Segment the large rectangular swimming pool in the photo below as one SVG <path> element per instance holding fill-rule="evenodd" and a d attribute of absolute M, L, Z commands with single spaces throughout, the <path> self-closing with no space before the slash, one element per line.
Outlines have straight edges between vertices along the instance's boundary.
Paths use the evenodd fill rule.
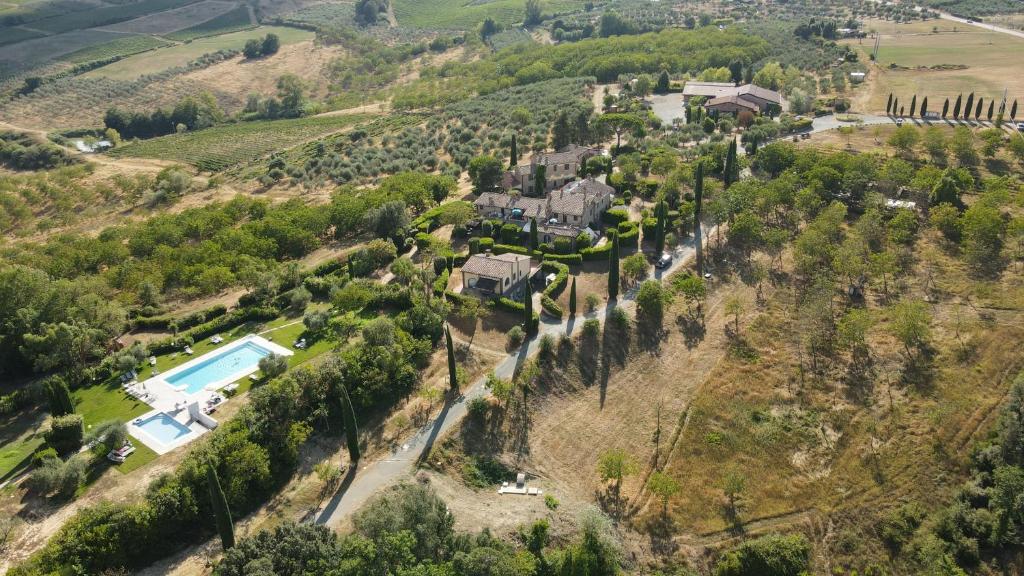
<path fill-rule="evenodd" d="M 135 422 L 136 426 L 163 444 L 168 445 L 180 438 L 192 432 L 189 428 L 173 419 L 169 414 L 159 412 L 146 418 Z"/>
<path fill-rule="evenodd" d="M 193 394 L 202 390 L 210 384 L 244 376 L 249 373 L 256 371 L 260 359 L 269 355 L 270 351 L 252 342 L 245 342 L 226 351 L 207 358 L 195 365 L 166 377 L 165 381 L 189 394 Z"/>

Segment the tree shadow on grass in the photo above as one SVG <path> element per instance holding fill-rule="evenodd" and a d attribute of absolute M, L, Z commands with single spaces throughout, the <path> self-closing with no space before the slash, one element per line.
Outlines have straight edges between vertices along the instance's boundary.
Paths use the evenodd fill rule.
<path fill-rule="evenodd" d="M 622 495 L 620 486 L 613 484 L 607 486 L 603 489 L 595 490 L 595 498 L 600 508 L 611 518 L 617 520 L 621 520 L 627 517 L 630 506 L 630 499 Z"/>
<path fill-rule="evenodd" d="M 925 347 L 917 353 L 907 359 L 904 365 L 901 377 L 901 381 L 904 385 L 911 386 L 920 392 L 925 393 L 929 392 L 934 388 L 935 370 L 934 362 L 935 350 L 929 347 Z"/>
<path fill-rule="evenodd" d="M 703 318 L 688 314 L 679 314 L 676 319 L 676 325 L 680 330 L 684 337 L 684 344 L 688 350 L 691 350 L 700 344 L 706 336 L 706 327 Z"/>
<path fill-rule="evenodd" d="M 678 528 L 673 518 L 663 510 L 662 513 L 652 517 L 647 521 L 645 527 L 650 541 L 651 549 L 657 556 L 670 557 L 676 554 L 680 548 L 673 537 Z"/>

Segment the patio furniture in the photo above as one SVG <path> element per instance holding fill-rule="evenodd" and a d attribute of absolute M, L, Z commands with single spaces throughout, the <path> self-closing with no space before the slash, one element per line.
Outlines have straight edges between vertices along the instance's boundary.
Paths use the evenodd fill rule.
<path fill-rule="evenodd" d="M 185 346 L 184 351 L 186 354 L 191 355 L 194 353 L 190 346 Z"/>
<path fill-rule="evenodd" d="M 157 362 L 157 360 L 155 356 L 150 356 L 149 360 L 149 364 L 152 366 L 155 366 Z"/>
<path fill-rule="evenodd" d="M 223 338 L 218 334 L 210 338 L 210 342 L 214 344 L 218 344 L 222 342 L 223 342 Z"/>

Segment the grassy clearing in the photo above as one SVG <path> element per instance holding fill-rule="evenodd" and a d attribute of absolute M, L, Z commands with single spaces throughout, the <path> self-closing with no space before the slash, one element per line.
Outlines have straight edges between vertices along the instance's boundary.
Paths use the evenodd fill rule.
<path fill-rule="evenodd" d="M 501 24 L 509 24 L 522 21 L 524 16 L 524 3 L 518 0 L 497 0 L 467 3 L 448 0 L 394 0 L 394 12 L 399 24 L 404 27 L 440 29 L 472 29 L 489 16 Z M 582 8 L 585 2 L 577 0 L 551 0 L 543 4 L 544 14 Z"/>
<path fill-rule="evenodd" d="M 255 27 L 251 22 L 248 7 L 241 5 L 217 17 L 197 25 L 165 35 L 170 39 L 180 41 L 188 41 L 203 37 L 219 35 Z"/>
<path fill-rule="evenodd" d="M 907 24 L 872 20 L 867 23 L 867 28 L 877 30 L 881 37 L 878 66 L 871 69 L 870 95 L 866 111 L 874 112 L 883 111 L 890 91 L 908 104 L 912 95 L 928 96 L 934 107 L 939 108 L 944 98 L 955 99 L 958 94 L 973 92 L 987 99 L 1001 97 L 1005 87 L 1011 96 L 1024 93 L 1024 78 L 1019 73 L 1019 64 L 1024 57 L 1024 39 L 952 22 L 940 21 L 918 22 Z M 847 42 L 863 50 L 865 62 L 873 42 L 866 38 L 862 43 L 855 41 Z M 928 69 L 937 66 L 944 69 Z"/>
<path fill-rule="evenodd" d="M 31 456 L 44 442 L 41 432 L 40 425 L 46 415 L 39 409 L 7 416 L 0 423 L 0 482 L 4 481 L 24 468 L 30 463 Z"/>
<path fill-rule="evenodd" d="M 271 152 L 283 150 L 313 139 L 335 132 L 367 119 L 366 115 L 340 115 L 284 120 L 243 122 L 211 128 L 190 133 L 176 134 L 129 144 L 112 152 L 113 156 L 155 158 L 185 162 L 206 171 L 218 171 L 240 163 L 257 159 Z"/>
<path fill-rule="evenodd" d="M 87 431 L 91 426 L 110 420 L 118 420 L 126 422 L 151 410 L 149 405 L 123 392 L 117 379 L 113 379 L 105 383 L 72 391 L 72 395 L 76 406 L 76 412 L 83 416 Z"/>
<path fill-rule="evenodd" d="M 106 43 L 81 49 L 61 57 L 61 59 L 75 64 L 107 59 L 117 57 L 124 57 L 159 48 L 170 46 L 172 43 L 150 36 L 132 36 L 120 38 Z"/>
<path fill-rule="evenodd" d="M 269 33 L 277 34 L 283 45 L 296 43 L 312 39 L 315 33 L 294 28 L 269 26 L 195 40 L 191 42 L 131 57 L 90 72 L 83 77 L 104 77 L 123 80 L 131 80 L 146 74 L 152 74 L 174 67 L 183 66 L 205 54 L 225 49 L 241 50 L 247 40 L 263 37 Z"/>

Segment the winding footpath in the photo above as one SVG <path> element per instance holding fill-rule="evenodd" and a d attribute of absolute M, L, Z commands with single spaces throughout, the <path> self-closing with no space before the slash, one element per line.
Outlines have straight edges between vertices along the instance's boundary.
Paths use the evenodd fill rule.
<path fill-rule="evenodd" d="M 459 424 L 466 415 L 470 400 L 489 395 L 484 385 L 487 377 L 480 377 L 457 398 L 447 400 L 438 415 L 429 422 L 404 444 L 394 449 L 389 456 L 368 463 L 358 468 L 350 468 L 340 487 L 313 521 L 335 529 L 343 526 L 347 517 L 357 510 L 377 492 L 411 478 L 421 460 L 429 455 L 434 443 Z M 538 334 L 513 353 L 508 354 L 494 370 L 495 375 L 504 379 L 511 379 L 523 364 L 538 352 L 540 339 L 546 335 L 559 336 L 563 334 L 572 334 L 577 324 L 592 318 L 604 322 L 614 305 L 609 304 L 592 314 L 560 321 L 547 319 L 542 315 Z M 674 262 L 665 270 L 654 269 L 653 278 L 659 281 L 684 267 L 697 254 L 691 238 L 689 243 L 674 250 Z M 628 312 L 636 308 L 635 300 L 640 284 L 620 295 L 617 305 Z M 704 244 L 715 231 L 713 226 L 703 234 Z"/>

